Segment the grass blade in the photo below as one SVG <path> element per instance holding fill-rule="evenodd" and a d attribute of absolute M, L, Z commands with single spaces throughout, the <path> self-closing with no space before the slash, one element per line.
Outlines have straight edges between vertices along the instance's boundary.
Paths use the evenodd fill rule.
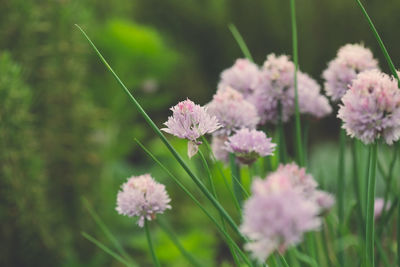
<path fill-rule="evenodd" d="M 81 232 L 82 236 L 94 244 L 108 254 L 121 263 L 125 265 L 130 267 L 135 265 L 133 265 L 124 259 L 123 258 L 96 239 L 85 232 Z"/>
<path fill-rule="evenodd" d="M 234 24 L 229 24 L 228 26 L 232 34 L 239 46 L 242 52 L 247 59 L 253 62 L 254 62 L 253 58 L 244 40 Z"/>
<path fill-rule="evenodd" d="M 135 106 L 138 111 L 144 118 L 149 125 L 154 131 L 158 136 L 174 157 L 177 161 L 200 189 L 203 193 L 210 201 L 221 213 L 228 223 L 237 234 L 243 239 L 245 239 L 241 233 L 237 225 L 231 217 L 216 199 L 212 195 L 206 187 L 196 175 L 192 171 L 189 167 L 170 143 L 152 120 L 141 106 L 136 99 L 130 92 L 121 80 L 108 63 L 99 51 L 91 40 L 79 25 L 75 25 L 82 33 L 96 53 L 100 59 L 106 67 L 112 74 L 118 83 L 121 87 L 127 94 Z"/>
<path fill-rule="evenodd" d="M 391 58 L 389 55 L 387 50 L 377 30 L 372 21 L 365 8 L 362 4 L 360 0 L 356 0 L 370 27 L 370 28 L 374 35 L 380 47 L 389 66 L 390 70 L 395 78 L 398 80 L 398 85 L 400 88 L 400 80 L 395 67 Z"/>

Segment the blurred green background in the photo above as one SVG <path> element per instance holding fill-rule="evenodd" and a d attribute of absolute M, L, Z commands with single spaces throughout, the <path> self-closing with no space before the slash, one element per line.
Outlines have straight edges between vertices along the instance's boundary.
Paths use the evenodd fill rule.
<path fill-rule="evenodd" d="M 291 54 L 291 34 L 288 1 L 276 0 L 108 0 L 0 0 L 0 266 L 117 266 L 121 265 L 81 236 L 81 231 L 87 232 L 106 244 L 110 245 L 82 202 L 86 199 L 139 265 L 149 266 L 150 262 L 144 234 L 131 219 L 117 215 L 115 208 L 116 194 L 121 184 L 131 175 L 151 172 L 158 180 L 166 184 L 172 199 L 173 209 L 163 216 L 179 235 L 183 244 L 207 266 L 229 265 L 228 249 L 219 238 L 211 224 L 176 186 L 148 158 L 133 141 L 136 136 L 170 167 L 196 192 L 178 166 L 173 165 L 168 153 L 135 110 L 124 93 L 105 69 L 73 24 L 78 23 L 86 30 L 122 79 L 160 127 L 167 118 L 170 106 L 187 97 L 201 104 L 207 103 L 215 91 L 220 72 L 233 64 L 234 60 L 242 55 L 226 25 L 234 23 L 245 39 L 257 63 L 262 64 L 268 53 Z M 301 69 L 320 81 L 320 76 L 328 61 L 334 57 L 338 48 L 346 43 L 363 42 L 372 49 L 383 70 L 388 70 L 380 51 L 355 1 L 343 0 L 298 0 L 299 56 Z M 399 0 L 369 0 L 364 2 L 384 40 L 395 64 L 400 61 L 400 39 L 398 34 L 400 6 Z M 315 151 L 315 160 L 311 160 L 311 165 L 321 167 L 324 161 L 330 161 L 337 147 L 329 143 L 336 140 L 338 124 L 333 115 L 323 121 L 311 123 L 310 132 L 310 151 Z M 166 236 L 154 223 L 153 228 L 155 242 L 160 259 L 165 266 L 188 266 Z M 334 192 L 335 183 L 328 178 L 335 177 L 335 163 L 322 169 L 314 168 L 315 175 L 323 172 L 330 174 L 323 185 Z M 184 155 L 186 143 L 170 138 Z M 217 180 L 217 187 L 225 194 L 222 182 Z M 191 163 L 197 169 L 199 164 L 194 159 Z M 225 203 L 230 210 L 232 203 Z"/>

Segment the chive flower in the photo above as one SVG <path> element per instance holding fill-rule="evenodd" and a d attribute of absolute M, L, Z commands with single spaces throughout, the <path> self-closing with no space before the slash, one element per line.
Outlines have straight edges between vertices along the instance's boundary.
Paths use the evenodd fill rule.
<path fill-rule="evenodd" d="M 391 145 L 400 138 L 400 91 L 398 87 L 397 82 L 394 78 L 377 70 L 365 71 L 359 74 L 343 97 L 338 113 L 338 117 L 343 121 L 343 127 L 349 136 L 358 138 L 367 145 L 382 137 L 387 144 Z"/>
<path fill-rule="evenodd" d="M 214 135 L 218 135 L 229 136 L 235 132 L 243 128 L 255 129 L 259 121 L 256 109 L 253 104 L 245 100 L 242 94 L 236 90 L 232 89 L 232 88 L 228 86 L 223 88 L 220 88 L 214 96 L 212 101 L 206 105 L 208 111 L 211 115 L 216 117 L 222 126 L 221 128 L 214 132 Z"/>
<path fill-rule="evenodd" d="M 367 70 L 378 69 L 378 61 L 373 56 L 372 51 L 361 44 L 346 44 L 339 49 L 336 57 L 328 63 L 328 68 L 323 72 L 322 76 L 325 81 L 324 86 L 326 93 L 331 99 L 333 101 L 339 101 L 344 95 L 353 81 L 357 76 L 357 74 Z"/>
<path fill-rule="evenodd" d="M 161 130 L 183 139 L 188 139 L 188 153 L 189 159 L 198 152 L 198 145 L 202 143 L 198 139 L 202 136 L 208 133 L 212 133 L 221 127 L 216 117 L 211 115 L 207 112 L 206 108 L 202 107 L 188 99 L 179 103 L 171 108 L 173 115 L 169 117 L 167 122 L 163 123 L 168 127 L 166 128 L 162 128 Z"/>
<path fill-rule="evenodd" d="M 213 135 L 211 141 L 211 146 L 212 152 L 217 160 L 222 161 L 220 162 L 228 163 L 229 161 L 229 153 L 226 148 L 225 143 L 228 139 L 228 137 L 226 136 L 219 136 Z"/>
<path fill-rule="evenodd" d="M 240 58 L 236 60 L 233 66 L 225 70 L 221 74 L 221 78 L 218 87 L 224 87 L 229 86 L 243 94 L 244 97 L 246 98 L 253 93 L 256 84 L 259 77 L 259 70 L 258 66 L 247 59 Z"/>
<path fill-rule="evenodd" d="M 144 220 L 152 220 L 156 218 L 156 214 L 162 214 L 167 209 L 171 209 L 171 206 L 169 205 L 170 199 L 165 189 L 164 185 L 157 182 L 148 174 L 130 177 L 127 182 L 123 184 L 117 196 L 117 205 L 116 209 L 119 214 L 128 216 L 129 217 L 139 217 L 138 223 L 139 227 L 144 227 Z"/>
<path fill-rule="evenodd" d="M 249 165 L 253 163 L 260 157 L 264 157 L 269 155 L 273 155 L 276 146 L 277 145 L 271 142 L 271 138 L 267 138 L 266 134 L 264 132 L 255 130 L 250 130 L 246 128 L 243 128 L 227 139 L 226 144 L 226 150 L 236 155 L 236 157 L 240 163 Z"/>

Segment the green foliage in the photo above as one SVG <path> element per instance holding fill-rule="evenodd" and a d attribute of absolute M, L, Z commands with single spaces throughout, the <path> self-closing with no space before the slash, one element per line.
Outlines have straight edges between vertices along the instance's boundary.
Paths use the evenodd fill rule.
<path fill-rule="evenodd" d="M 23 80 L 20 66 L 13 62 L 9 54 L 2 52 L 0 56 L 0 173 L 0 216 L 3 220 L 0 225 L 1 241 L 4 245 L 0 252 L 0 264 L 6 266 L 28 265 L 39 258 L 43 258 L 42 264 L 54 264 L 55 260 L 54 248 L 56 241 L 48 231 L 47 227 L 51 219 L 47 209 L 49 208 L 45 195 L 47 186 L 39 150 L 36 134 L 33 129 L 33 117 L 31 113 L 32 94 L 30 89 Z"/>

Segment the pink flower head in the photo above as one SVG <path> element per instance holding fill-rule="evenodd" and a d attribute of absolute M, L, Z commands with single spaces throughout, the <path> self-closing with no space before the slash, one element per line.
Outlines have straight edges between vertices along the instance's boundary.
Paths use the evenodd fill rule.
<path fill-rule="evenodd" d="M 117 199 L 117 205 L 116 209 L 120 215 L 121 214 L 131 217 L 139 216 L 138 225 L 142 228 L 144 224 L 144 220 L 151 220 L 155 219 L 157 213 L 162 214 L 167 209 L 171 209 L 171 206 L 169 205 L 170 199 L 165 189 L 165 186 L 157 182 L 148 174 L 145 174 L 140 176 L 133 176 L 129 178 L 127 182 L 122 185 L 122 190 L 118 192 Z"/>
<path fill-rule="evenodd" d="M 249 102 L 245 100 L 242 94 L 235 90 L 229 87 L 220 88 L 214 96 L 212 101 L 206 105 L 210 114 L 216 117 L 223 127 L 214 133 L 217 135 L 223 135 L 228 136 L 241 128 L 245 128 L 254 129 L 259 122 L 259 118 L 256 110 L 254 106 Z"/>
<path fill-rule="evenodd" d="M 372 70 L 361 72 L 353 82 L 350 88 L 342 98 L 342 104 L 339 109 L 338 116 L 343 122 L 343 127 L 351 137 L 355 137 L 361 140 L 366 144 L 372 143 L 382 136 L 387 144 L 391 144 L 399 139 L 400 135 L 400 91 L 397 85 L 397 81 L 385 74 L 377 70 Z"/>
<path fill-rule="evenodd" d="M 258 66 L 247 59 L 237 59 L 233 66 L 225 70 L 221 74 L 221 79 L 218 87 L 222 87 L 223 88 L 227 86 L 231 87 L 236 90 L 243 94 L 245 98 L 249 95 L 253 93 L 255 85 L 258 79 L 259 70 Z"/>
<path fill-rule="evenodd" d="M 191 157 L 198 152 L 198 146 L 201 142 L 196 139 L 208 133 L 212 133 L 221 127 L 216 117 L 208 114 L 206 108 L 202 107 L 187 99 L 187 100 L 180 102 L 175 106 L 171 108 L 173 115 L 169 117 L 167 122 L 163 123 L 168 127 L 166 128 L 162 128 L 161 130 L 181 138 L 189 140 L 188 147 L 188 153 L 189 157 Z"/>
<path fill-rule="evenodd" d="M 328 99 L 320 93 L 321 89 L 320 85 L 316 81 L 306 74 L 299 71 L 298 74 L 298 92 L 299 110 L 301 114 L 307 114 L 317 118 L 321 118 L 327 116 L 332 112 L 332 108 L 329 103 Z"/>
<path fill-rule="evenodd" d="M 251 165 L 258 157 L 262 157 L 272 155 L 275 149 L 276 145 L 271 142 L 271 138 L 267 138 L 266 134 L 264 132 L 255 130 L 250 130 L 246 128 L 243 128 L 230 137 L 226 143 L 226 149 L 230 152 L 235 154 L 240 163 Z"/>
<path fill-rule="evenodd" d="M 378 64 L 377 60 L 373 58 L 373 54 L 369 49 L 359 44 L 347 44 L 338 50 L 337 57 L 328 63 L 328 68 L 324 71 L 322 75 L 325 80 L 325 85 L 324 83 L 326 94 L 334 101 L 339 101 L 346 92 L 354 79 L 356 78 L 357 74 L 367 70 L 376 69 L 378 68 Z"/>
<path fill-rule="evenodd" d="M 278 120 L 278 104 L 280 103 L 282 107 L 282 120 L 287 121 L 294 111 L 294 75 L 295 67 L 293 63 L 289 60 L 288 56 L 284 55 L 277 57 L 273 54 L 270 54 L 262 67 L 259 80 L 255 88 L 254 94 L 251 98 L 251 102 L 256 106 L 262 124 L 269 122 L 276 123 Z"/>
<path fill-rule="evenodd" d="M 277 251 L 283 253 L 288 246 L 295 245 L 301 241 L 303 233 L 308 231 L 317 230 L 321 224 L 321 220 L 318 216 L 318 206 L 311 201 L 306 199 L 297 191 L 290 188 L 286 190 L 273 192 L 269 194 L 258 194 L 253 191 L 253 195 L 244 203 L 243 221 L 240 229 L 243 234 L 248 237 L 250 241 L 245 245 L 245 249 L 251 252 L 251 255 L 261 263 L 265 261 L 272 252 Z"/>

